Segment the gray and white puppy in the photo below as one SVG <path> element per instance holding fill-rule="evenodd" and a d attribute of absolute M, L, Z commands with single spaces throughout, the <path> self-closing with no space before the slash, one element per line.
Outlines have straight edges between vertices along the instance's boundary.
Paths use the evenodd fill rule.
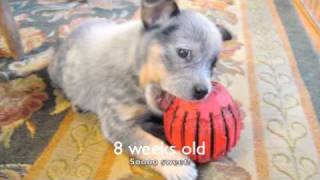
<path fill-rule="evenodd" d="M 147 146 L 152 147 L 164 145 L 164 141 L 155 137 L 143 129 L 140 125 L 141 119 L 151 114 L 161 114 L 159 103 L 163 97 L 169 94 L 188 100 L 199 100 L 206 97 L 211 90 L 211 82 L 212 72 L 222 45 L 222 41 L 231 38 L 230 34 L 222 28 L 218 27 L 204 16 L 196 12 L 188 10 L 179 10 L 177 4 L 172 0 L 142 0 L 142 21 L 134 21 L 122 24 L 111 26 L 107 23 L 95 22 L 85 24 L 76 29 L 56 51 L 55 58 L 49 65 L 48 69 L 50 77 L 55 85 L 62 89 L 73 105 L 96 113 L 101 121 L 102 130 L 105 137 L 112 142 L 120 141 L 124 149 L 128 151 L 128 146 Z M 197 171 L 195 165 L 191 161 L 191 164 L 182 166 L 166 166 L 160 164 L 152 167 L 167 179 L 172 180 L 192 180 L 197 178 Z M 137 158 L 144 160 L 180 160 L 189 158 L 178 152 L 174 152 L 169 155 L 154 152 L 149 154 L 131 154 Z"/>

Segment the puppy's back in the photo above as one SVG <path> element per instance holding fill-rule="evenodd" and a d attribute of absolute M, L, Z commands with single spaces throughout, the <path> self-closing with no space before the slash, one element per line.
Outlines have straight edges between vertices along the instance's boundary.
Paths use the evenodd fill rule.
<path fill-rule="evenodd" d="M 90 22 L 79 26 L 58 48 L 54 59 L 50 64 L 48 70 L 50 76 L 54 84 L 64 90 L 65 94 L 76 104 L 85 104 L 81 102 L 85 96 L 93 97 L 103 91 L 113 91 L 112 89 L 108 89 L 107 83 L 111 87 L 119 84 L 120 79 L 127 79 L 127 72 L 134 62 L 135 57 L 136 43 L 138 42 L 142 25 L 140 22 L 133 22 L 116 25 L 105 22 Z M 92 110 L 95 103 L 94 100 L 89 100 L 85 103 L 88 104 L 87 110 Z M 79 87 L 81 87 L 81 91 L 79 91 Z"/>

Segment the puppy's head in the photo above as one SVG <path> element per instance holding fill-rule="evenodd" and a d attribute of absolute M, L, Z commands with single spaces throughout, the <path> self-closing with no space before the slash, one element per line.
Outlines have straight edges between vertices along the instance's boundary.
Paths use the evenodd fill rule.
<path fill-rule="evenodd" d="M 159 83 L 162 89 L 168 93 L 187 100 L 199 100 L 205 98 L 211 90 L 211 80 L 213 69 L 215 65 L 224 40 L 232 39 L 230 33 L 222 27 L 218 27 L 204 16 L 196 12 L 188 10 L 180 10 L 174 0 L 142 0 L 142 19 L 144 26 L 144 31 L 143 40 L 147 42 L 144 46 L 145 54 L 145 62 L 140 71 L 140 82 L 143 86 L 149 83 Z"/>

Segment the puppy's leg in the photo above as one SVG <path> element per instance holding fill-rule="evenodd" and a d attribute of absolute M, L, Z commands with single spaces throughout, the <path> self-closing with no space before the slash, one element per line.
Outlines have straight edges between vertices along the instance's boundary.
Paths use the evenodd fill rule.
<path fill-rule="evenodd" d="M 118 109 L 114 105 L 110 106 L 110 104 L 104 104 L 103 108 L 100 108 L 98 115 L 102 123 L 102 128 L 103 132 L 107 139 L 114 143 L 118 141 L 122 143 L 122 148 L 126 151 L 130 153 L 129 146 L 134 147 L 147 146 L 151 148 L 156 147 L 161 147 L 168 148 L 168 146 L 164 144 L 164 142 L 143 130 L 138 124 L 139 119 L 144 117 L 147 113 L 146 109 L 142 109 L 146 112 L 141 115 L 141 111 L 137 111 L 137 109 L 126 109 L 126 112 Z M 193 162 L 187 157 L 176 151 L 170 153 L 153 152 L 146 154 L 133 152 L 132 156 L 142 160 L 157 160 L 159 163 L 155 166 L 150 166 L 164 176 L 168 180 L 192 180 L 196 179 L 197 175 L 197 171 L 195 166 Z M 185 160 L 187 159 L 190 163 L 186 165 L 179 165 L 175 166 L 171 165 L 161 165 L 161 160 Z M 129 106 L 136 108 L 140 105 L 132 105 Z M 127 105 L 120 105 L 121 108 L 128 107 Z"/>

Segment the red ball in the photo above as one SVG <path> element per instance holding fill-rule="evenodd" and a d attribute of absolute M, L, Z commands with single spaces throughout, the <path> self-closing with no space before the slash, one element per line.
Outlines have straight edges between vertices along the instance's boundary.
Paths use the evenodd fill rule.
<path fill-rule="evenodd" d="M 188 155 L 191 159 L 199 163 L 205 163 L 214 160 L 216 160 L 225 155 L 236 145 L 239 140 L 240 134 L 242 127 L 242 117 L 238 106 L 226 89 L 220 84 L 213 82 L 213 90 L 206 99 L 199 101 L 187 101 L 177 98 L 175 98 L 164 114 L 164 126 L 166 138 L 171 145 L 175 146 L 177 150 L 182 151 L 184 148 L 184 152 L 189 153 L 190 149 L 193 151 Z M 197 148 L 202 146 L 203 144 L 205 146 L 201 148 Z M 188 145 L 189 148 L 184 147 Z"/>

